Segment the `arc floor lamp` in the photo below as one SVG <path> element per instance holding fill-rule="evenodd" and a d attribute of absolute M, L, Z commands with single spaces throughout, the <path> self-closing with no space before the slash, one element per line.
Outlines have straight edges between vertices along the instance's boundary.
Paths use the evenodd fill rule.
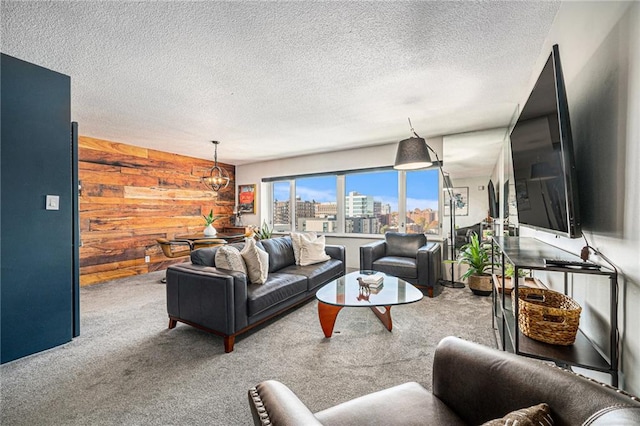
<path fill-rule="evenodd" d="M 428 151 L 432 151 L 437 161 L 437 166 L 443 179 L 443 190 L 447 192 L 449 196 L 450 218 L 451 260 L 455 259 L 455 218 L 453 186 L 449 175 L 445 174 L 442 167 L 442 163 L 439 158 L 437 153 L 427 144 L 425 139 L 418 136 L 411 127 L 411 130 L 415 137 L 410 137 L 399 142 L 396 154 L 396 159 L 394 165 L 394 169 L 401 170 L 411 170 L 424 169 L 430 167 L 434 164 Z M 465 288 L 464 283 L 454 281 L 454 264 L 451 262 L 451 278 L 449 281 L 442 279 L 441 285 L 452 288 Z"/>

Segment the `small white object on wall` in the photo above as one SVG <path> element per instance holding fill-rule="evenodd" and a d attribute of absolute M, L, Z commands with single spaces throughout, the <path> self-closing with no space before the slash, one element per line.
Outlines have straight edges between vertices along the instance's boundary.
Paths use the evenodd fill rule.
<path fill-rule="evenodd" d="M 59 210 L 59 196 L 55 195 L 46 195 L 46 210 Z"/>

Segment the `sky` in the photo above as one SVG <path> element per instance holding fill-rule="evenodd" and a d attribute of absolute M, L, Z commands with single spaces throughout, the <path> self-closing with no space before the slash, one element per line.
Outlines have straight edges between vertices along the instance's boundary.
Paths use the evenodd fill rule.
<path fill-rule="evenodd" d="M 398 201 L 398 171 L 383 171 L 381 172 L 355 173 L 346 175 L 346 195 L 353 190 L 361 194 L 374 196 L 374 200 L 391 205 L 392 211 L 397 211 Z M 407 171 L 407 210 L 431 208 L 438 209 L 438 170 Z M 322 176 L 321 177 L 301 178 L 296 179 L 296 193 L 303 201 L 330 202 L 336 202 L 336 176 Z M 274 185 L 274 195 L 277 200 L 286 200 L 289 196 L 289 183 L 277 182 Z"/>

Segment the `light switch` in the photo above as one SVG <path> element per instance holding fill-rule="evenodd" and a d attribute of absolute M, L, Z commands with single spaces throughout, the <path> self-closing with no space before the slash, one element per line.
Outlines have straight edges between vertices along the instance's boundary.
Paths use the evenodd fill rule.
<path fill-rule="evenodd" d="M 47 195 L 46 198 L 46 210 L 59 210 L 59 196 L 55 195 Z"/>

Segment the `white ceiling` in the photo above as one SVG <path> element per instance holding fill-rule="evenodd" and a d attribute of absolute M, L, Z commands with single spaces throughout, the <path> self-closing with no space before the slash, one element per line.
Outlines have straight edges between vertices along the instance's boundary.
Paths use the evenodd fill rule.
<path fill-rule="evenodd" d="M 417 132 L 425 138 L 508 126 L 518 102 L 526 95 L 534 65 L 560 4 L 556 2 L 380 2 L 340 1 L 332 2 L 94 1 L 2 1 L 2 52 L 72 76 L 72 119 L 79 122 L 80 134 L 192 156 L 212 159 L 212 139 L 219 140 L 219 161 L 238 165 L 264 160 L 392 142 L 409 137 L 408 116 Z M 464 152 L 466 161 L 475 162 L 467 147 L 478 147 L 473 141 L 457 146 L 468 138 L 446 138 L 443 161 L 450 166 L 457 164 L 462 174 L 466 169 L 457 157 Z M 476 150 L 477 155 L 489 156 L 487 149 Z"/>

